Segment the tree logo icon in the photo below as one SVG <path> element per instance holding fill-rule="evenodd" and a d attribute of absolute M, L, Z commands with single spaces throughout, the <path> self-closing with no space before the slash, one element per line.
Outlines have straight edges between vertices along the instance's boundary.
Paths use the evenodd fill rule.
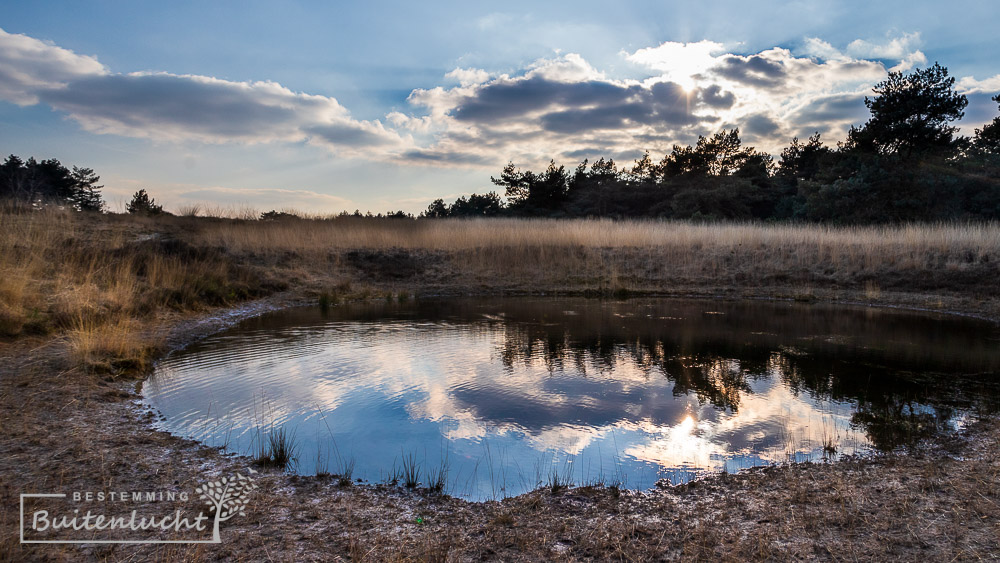
<path fill-rule="evenodd" d="M 244 511 L 249 499 L 249 494 L 258 487 L 253 478 L 237 473 L 236 477 L 225 477 L 217 481 L 211 481 L 195 489 L 195 490 L 215 514 L 212 543 L 221 543 L 220 532 L 220 523 L 230 519 L 237 514 L 246 516 Z"/>

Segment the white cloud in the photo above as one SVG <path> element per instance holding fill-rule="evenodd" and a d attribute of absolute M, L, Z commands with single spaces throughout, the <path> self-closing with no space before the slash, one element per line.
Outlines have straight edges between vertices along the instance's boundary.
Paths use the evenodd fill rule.
<path fill-rule="evenodd" d="M 718 55 L 723 54 L 726 49 L 724 45 L 713 41 L 704 40 L 697 42 L 689 43 L 665 42 L 656 47 L 640 49 L 633 53 L 626 55 L 626 60 L 660 71 L 664 79 L 675 81 L 687 88 L 693 87 L 695 83 L 695 77 L 716 64 Z"/>
<path fill-rule="evenodd" d="M 82 77 L 105 75 L 108 70 L 94 57 L 79 55 L 71 51 L 34 38 L 18 34 L 9 34 L 0 28 L 0 98 L 24 106 L 39 103 L 37 91 L 64 89 L 69 81 Z"/>
<path fill-rule="evenodd" d="M 993 95 L 1000 92 L 1000 73 L 995 76 L 981 80 L 978 80 L 971 76 L 962 78 L 956 82 L 956 89 L 963 93 L 968 94 L 983 93 Z"/>
<path fill-rule="evenodd" d="M 860 58 L 901 60 L 905 59 L 914 52 L 918 52 L 916 48 L 922 43 L 919 31 L 911 33 L 906 33 L 899 37 L 892 38 L 885 42 L 879 43 L 858 39 L 851 42 L 846 48 L 846 52 L 853 57 Z"/>
<path fill-rule="evenodd" d="M 484 70 L 471 68 L 466 69 L 460 68 L 456 68 L 444 76 L 448 78 L 456 80 L 463 86 L 469 86 L 483 83 L 489 80 L 490 74 Z"/>
<path fill-rule="evenodd" d="M 799 50 L 802 54 L 812 57 L 829 61 L 837 61 L 849 58 L 829 43 L 818 38 L 810 37 L 805 39 Z"/>
<path fill-rule="evenodd" d="M 915 51 L 904 56 L 897 65 L 893 66 L 890 70 L 896 72 L 904 72 L 919 66 L 926 65 L 927 59 L 925 55 L 920 51 Z"/>
<path fill-rule="evenodd" d="M 560 82 L 575 82 L 606 79 L 604 75 L 593 67 L 578 54 L 574 53 L 569 53 L 554 59 L 540 59 L 529 66 L 531 70 L 526 74 L 527 78 L 537 77 Z"/>

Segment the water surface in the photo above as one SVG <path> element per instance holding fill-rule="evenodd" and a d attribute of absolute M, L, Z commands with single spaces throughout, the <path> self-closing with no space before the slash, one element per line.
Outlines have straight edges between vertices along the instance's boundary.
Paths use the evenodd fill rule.
<path fill-rule="evenodd" d="M 162 425 L 171 432 L 251 454 L 264 434 L 281 427 L 294 434 L 298 447 L 297 471 L 308 475 L 323 467 L 336 474 L 353 462 L 353 476 L 373 482 L 388 480 L 402 468 L 404 458 L 418 462 L 421 482 L 446 467 L 446 492 L 475 500 L 515 495 L 557 480 L 648 488 L 662 478 L 678 484 L 702 473 L 789 461 L 817 460 L 900 447 L 933 433 L 955 429 L 978 413 L 995 411 L 1000 395 L 1000 331 L 995 324 L 951 316 L 853 307 L 764 302 L 730 302 L 641 299 L 622 301 L 522 298 L 444 300 L 350 305 L 329 309 L 297 308 L 252 319 L 168 356 L 144 386 L 145 401 L 166 416 Z"/>

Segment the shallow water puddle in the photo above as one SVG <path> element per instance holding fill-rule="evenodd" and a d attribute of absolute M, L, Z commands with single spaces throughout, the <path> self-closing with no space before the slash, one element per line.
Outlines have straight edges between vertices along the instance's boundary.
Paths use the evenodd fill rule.
<path fill-rule="evenodd" d="M 979 412 L 993 412 L 1000 404 L 1000 330 L 995 324 L 950 316 L 854 307 L 757 302 L 636 299 L 624 301 L 520 298 L 516 299 L 425 300 L 403 304 L 387 303 L 287 310 L 247 321 L 168 356 L 144 386 L 144 401 L 164 414 L 163 427 L 177 434 L 252 455 L 269 432 L 283 428 L 295 437 L 298 473 L 311 474 L 322 468 L 338 475 L 353 463 L 352 477 L 377 482 L 399 478 L 414 465 L 423 487 L 444 473 L 445 492 L 475 500 L 510 496 L 553 483 L 601 483 L 648 489 L 661 479 L 681 483 L 703 473 L 790 461 L 817 460 L 901 446 L 932 433 L 954 429 Z"/>

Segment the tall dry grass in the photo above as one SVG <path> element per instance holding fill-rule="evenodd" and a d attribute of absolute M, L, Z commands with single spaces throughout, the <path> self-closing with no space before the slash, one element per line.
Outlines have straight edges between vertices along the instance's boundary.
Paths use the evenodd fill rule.
<path fill-rule="evenodd" d="M 146 321 L 165 309 L 182 311 L 229 303 L 268 292 L 262 285 L 267 277 L 232 263 L 216 250 L 192 248 L 176 241 L 166 241 L 155 234 L 156 223 L 147 218 L 122 218 L 77 213 L 55 209 L 36 211 L 0 207 L 0 337 L 57 333 L 67 340 L 73 361 L 104 372 L 147 368 L 156 351 L 157 343 L 149 333 Z"/>
<path fill-rule="evenodd" d="M 429 288 L 468 291 L 526 290 L 535 291 L 669 291 L 682 287 L 765 289 L 788 286 L 806 295 L 814 288 L 853 289 L 870 300 L 891 292 L 946 292 L 995 298 L 1000 258 L 999 224 L 944 224 L 873 227 L 837 227 L 806 225 L 716 224 L 650 221 L 489 219 L 429 221 L 359 219 L 266 221 L 198 216 L 141 217 L 0 209 L 0 336 L 55 332 L 66 336 L 75 359 L 100 369 L 146 364 L 155 349 L 142 330 L 163 311 L 187 311 L 228 304 L 292 286 L 319 294 L 351 287 L 365 296 L 391 291 L 404 295 Z"/>
<path fill-rule="evenodd" d="M 655 221 L 493 219 L 430 221 L 342 219 L 330 221 L 228 222 L 213 224 L 191 235 L 195 244 L 225 247 L 235 252 L 262 256 L 293 252 L 320 257 L 329 252 L 362 249 L 377 251 L 400 249 L 444 254 L 458 271 L 479 273 L 483 280 L 498 276 L 551 283 L 559 282 L 640 285 L 667 280 L 696 282 L 714 279 L 725 283 L 741 280 L 779 281 L 813 279 L 818 282 L 876 283 L 885 277 L 888 285 L 899 284 L 900 277 L 949 272 L 989 272 L 1000 258 L 1000 227 L 997 223 L 846 227 L 781 224 L 701 224 Z"/>

